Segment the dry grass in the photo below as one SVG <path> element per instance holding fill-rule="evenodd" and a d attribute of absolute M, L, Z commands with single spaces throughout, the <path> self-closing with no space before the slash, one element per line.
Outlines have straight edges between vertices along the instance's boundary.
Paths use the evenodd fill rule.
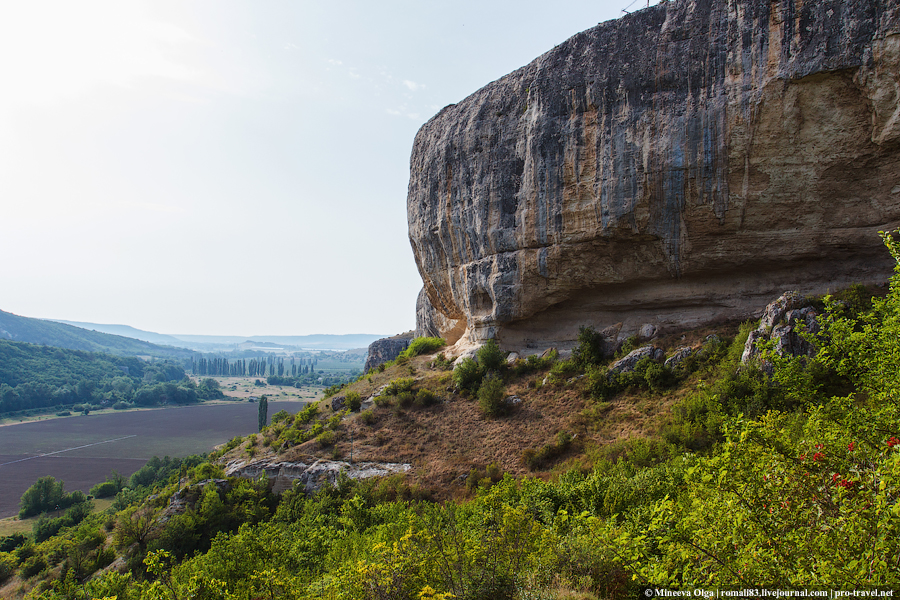
<path fill-rule="evenodd" d="M 373 406 L 374 422 L 367 424 L 355 414 L 344 418 L 333 447 L 322 448 L 314 439 L 280 453 L 283 461 L 311 455 L 347 459 L 352 451 L 354 461 L 406 462 L 414 466 L 414 480 L 440 497 L 457 496 L 465 493 L 465 480 L 471 469 L 482 469 L 495 462 L 503 471 L 515 475 L 531 474 L 545 478 L 563 465 L 588 468 L 598 449 L 630 438 L 654 435 L 670 413 L 671 407 L 694 387 L 694 378 L 669 393 L 654 394 L 644 390 L 625 392 L 606 402 L 597 402 L 585 392 L 586 380 L 581 379 L 558 385 L 534 385 L 545 378 L 547 371 L 512 377 L 507 382 L 507 393 L 523 400 L 505 416 L 493 419 L 482 414 L 475 399 L 467 398 L 453 392 L 450 372 L 430 369 L 431 356 L 423 356 L 366 377 L 339 392 L 357 391 L 364 400 L 382 386 L 399 377 L 413 377 L 417 387 L 433 390 L 442 401 L 430 407 Z M 576 436 L 569 452 L 546 465 L 546 471 L 529 472 L 521 456 L 526 448 L 538 448 L 554 441 L 558 432 L 568 432 Z M 699 344 L 711 331 L 701 330 L 662 341 L 669 349 L 690 343 Z M 320 403 L 320 419 L 331 417 L 330 401 Z M 256 456 L 274 455 L 274 451 L 260 446 Z"/>
<path fill-rule="evenodd" d="M 223 393 L 228 397 L 242 400 L 246 400 L 252 396 L 257 397 L 264 395 L 272 399 L 303 401 L 316 401 L 322 398 L 323 386 L 305 386 L 301 388 L 296 388 L 292 386 L 279 386 L 275 385 L 257 386 L 253 384 L 257 380 L 264 382 L 266 378 L 254 377 L 210 377 L 218 382 Z M 191 378 L 198 383 L 207 376 L 195 376 Z"/>
<path fill-rule="evenodd" d="M 455 497 L 466 493 L 465 481 L 472 468 L 482 471 L 492 463 L 498 464 L 503 471 L 517 476 L 527 474 L 547 478 L 557 471 L 574 467 L 586 469 L 608 449 L 614 451 L 630 438 L 655 437 L 672 413 L 672 407 L 693 391 L 702 375 L 694 374 L 676 388 L 658 393 L 642 389 L 627 390 L 604 402 L 591 398 L 586 390 L 587 378 L 571 379 L 567 383 L 541 385 L 549 370 L 517 376 L 507 374 L 507 393 L 523 400 L 502 417 L 493 419 L 483 415 L 476 400 L 454 393 L 450 371 L 433 370 L 428 366 L 433 356 L 419 356 L 402 365 L 395 365 L 380 373 L 374 372 L 342 390 L 341 395 L 353 390 L 366 400 L 380 387 L 400 377 L 413 377 L 416 389 L 428 388 L 440 398 L 439 404 L 428 407 L 371 406 L 374 420 L 368 425 L 355 413 L 343 418 L 333 446 L 323 447 L 314 439 L 279 453 L 282 461 L 312 456 L 347 459 L 352 455 L 354 461 L 405 462 L 413 465 L 413 480 L 439 497 Z M 653 342 L 669 352 L 683 345 L 699 346 L 711 333 L 727 339 L 738 333 L 739 323 L 730 323 L 664 337 Z M 546 463 L 543 471 L 529 471 L 523 460 L 523 451 L 554 443 L 558 432 L 574 434 L 574 441 L 565 453 Z M 325 420 L 333 415 L 329 400 L 320 404 L 319 418 Z M 257 456 L 275 456 L 275 450 L 259 446 Z M 243 446 L 231 452 L 243 452 Z"/>

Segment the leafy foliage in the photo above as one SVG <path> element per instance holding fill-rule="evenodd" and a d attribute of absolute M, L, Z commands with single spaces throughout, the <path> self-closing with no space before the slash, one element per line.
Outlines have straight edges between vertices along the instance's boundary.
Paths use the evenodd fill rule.
<path fill-rule="evenodd" d="M 91 488 L 89 493 L 96 498 L 104 498 L 114 496 L 120 492 L 126 486 L 126 481 L 124 477 L 115 471 L 114 470 L 105 482 L 99 483 Z"/>
<path fill-rule="evenodd" d="M 80 490 L 67 494 L 64 490 L 64 484 L 51 476 L 46 476 L 39 479 L 23 493 L 20 502 L 19 518 L 23 519 L 49 511 L 64 510 L 75 504 L 86 502 L 87 498 Z"/>
<path fill-rule="evenodd" d="M 424 354 L 430 354 L 444 346 L 446 342 L 443 338 L 433 337 L 419 337 L 414 339 L 406 349 L 401 352 L 398 358 L 402 357 L 407 359 Z"/>
<path fill-rule="evenodd" d="M 454 383 L 458 389 L 470 392 L 476 392 L 481 383 L 484 373 L 482 368 L 476 361 L 471 358 L 465 357 L 454 368 L 452 377 Z"/>
<path fill-rule="evenodd" d="M 182 367 L 166 362 L 146 362 L 137 358 L 117 356 L 0 340 L 0 413 L 71 406 L 82 403 L 110 406 L 118 402 L 130 402 L 141 392 L 144 404 L 155 404 L 165 400 L 166 392 L 175 397 L 170 388 L 156 388 L 159 383 L 182 380 L 186 375 Z M 181 387 L 194 388 L 192 383 L 182 382 Z M 185 401 L 197 401 L 196 391 L 192 391 L 193 397 Z"/>
<path fill-rule="evenodd" d="M 505 402 L 506 395 L 506 389 L 501 378 L 494 373 L 490 373 L 484 380 L 478 390 L 477 394 L 479 406 L 484 415 L 490 417 L 498 417 L 503 415 L 507 411 L 507 406 Z"/>
<path fill-rule="evenodd" d="M 605 339 L 592 326 L 580 326 L 577 340 L 577 344 L 573 351 L 572 360 L 576 363 L 583 366 L 594 365 L 601 363 L 606 358 L 605 353 Z"/>
<path fill-rule="evenodd" d="M 487 372 L 499 372 L 505 364 L 506 355 L 499 347 L 495 339 L 490 339 L 478 349 L 476 353 L 477 360 L 481 367 Z"/>

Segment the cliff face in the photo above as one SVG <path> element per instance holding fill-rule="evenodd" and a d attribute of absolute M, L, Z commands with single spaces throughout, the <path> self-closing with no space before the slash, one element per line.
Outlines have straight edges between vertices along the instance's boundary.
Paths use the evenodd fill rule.
<path fill-rule="evenodd" d="M 497 338 L 505 348 L 517 349 L 574 339 L 579 325 L 623 324 L 622 335 L 634 334 L 643 322 L 669 329 L 751 314 L 787 288 L 814 294 L 855 282 L 884 281 L 892 267 L 876 232 L 900 226 L 900 1 L 892 0 L 681 0 L 658 5 L 582 32 L 527 65 L 438 113 L 418 132 L 412 152 L 408 201 L 409 235 L 427 298 L 420 298 L 418 326 L 438 330 L 451 342 Z"/>
<path fill-rule="evenodd" d="M 388 338 L 383 338 L 371 343 L 368 348 L 368 353 L 364 368 L 364 372 L 366 373 L 384 363 L 396 359 L 399 354 L 409 346 L 415 334 L 411 331 Z"/>

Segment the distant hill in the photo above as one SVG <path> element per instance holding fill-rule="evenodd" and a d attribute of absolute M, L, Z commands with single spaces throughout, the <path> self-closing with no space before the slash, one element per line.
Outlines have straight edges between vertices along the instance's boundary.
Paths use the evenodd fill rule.
<path fill-rule="evenodd" d="M 19 316 L 8 312 L 0 311 L 0 339 L 93 352 L 103 352 L 116 355 L 139 356 L 151 356 L 159 358 L 188 359 L 194 354 L 189 349 L 162 346 L 138 339 L 91 330 L 63 323 Z"/>
<path fill-rule="evenodd" d="M 319 334 L 294 336 L 276 335 L 233 336 L 223 335 L 161 334 L 121 324 L 103 324 L 56 319 L 50 320 L 28 319 L 50 325 L 63 325 L 73 327 L 93 333 L 105 334 L 147 342 L 151 344 L 188 349 L 198 352 L 216 352 L 235 349 L 240 345 L 251 344 L 255 347 L 264 348 L 280 347 L 289 350 L 309 349 L 314 350 L 334 350 L 341 351 L 367 348 L 372 342 L 388 336 L 381 334 Z M 19 319 L 27 319 L 0 311 L 0 339 L 4 338 L 85 350 L 97 350 L 79 346 L 63 345 L 29 339 L 11 338 L 1 330 L 14 331 L 3 326 L 3 315 Z M 137 352 L 141 354 L 150 354 L 150 352 Z"/>
<path fill-rule="evenodd" d="M 81 322 L 53 319 L 54 322 L 66 324 L 81 328 L 109 334 L 142 340 L 153 344 L 180 347 L 185 347 L 183 341 L 173 336 L 138 329 L 127 325 L 113 324 L 99 324 L 87 322 Z"/>
<path fill-rule="evenodd" d="M 261 347 L 265 345 L 272 344 L 283 347 L 289 346 L 306 349 L 337 350 L 349 350 L 367 346 L 372 342 L 387 336 L 372 334 L 345 334 L 341 335 L 323 334 L 292 336 L 270 335 L 256 335 L 247 337 L 235 336 L 195 335 L 172 334 L 172 336 L 192 348 L 207 347 L 211 345 L 237 345 L 252 341 Z"/>

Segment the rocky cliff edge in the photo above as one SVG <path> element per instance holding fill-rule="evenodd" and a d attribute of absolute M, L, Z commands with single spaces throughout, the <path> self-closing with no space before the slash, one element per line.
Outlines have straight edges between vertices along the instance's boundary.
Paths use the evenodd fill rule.
<path fill-rule="evenodd" d="M 411 158 L 408 203 L 409 237 L 424 284 L 417 328 L 464 345 L 496 337 L 506 349 L 525 350 L 574 339 L 579 325 L 605 326 L 620 323 L 623 337 L 649 323 L 665 331 L 758 313 L 783 288 L 818 293 L 850 284 L 883 281 L 891 272 L 891 261 L 875 232 L 900 226 L 900 4 L 895 0 L 684 0 L 667 2 L 580 33 L 529 64 L 439 112 L 417 133 Z"/>

